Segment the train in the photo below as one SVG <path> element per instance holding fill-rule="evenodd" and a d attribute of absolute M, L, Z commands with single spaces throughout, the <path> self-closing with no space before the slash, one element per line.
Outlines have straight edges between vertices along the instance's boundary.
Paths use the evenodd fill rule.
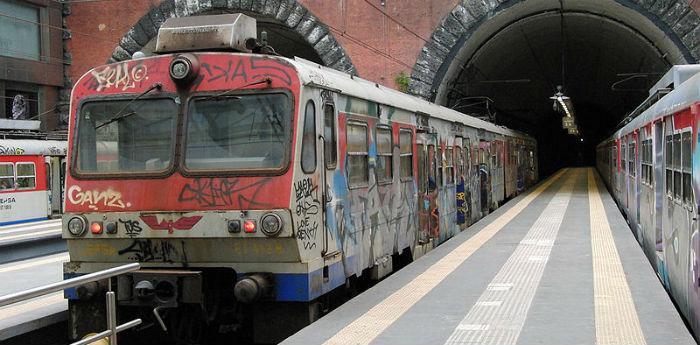
<path fill-rule="evenodd" d="M 700 334 L 700 240 L 697 217 L 700 193 L 700 148 L 698 144 L 698 119 L 700 115 L 700 65 L 679 65 L 671 68 L 650 91 L 650 97 L 629 115 L 625 124 L 597 146 L 596 166 L 655 271 L 695 334 Z"/>
<path fill-rule="evenodd" d="M 103 293 L 108 287 L 115 292 L 121 322 L 139 316 L 145 325 L 129 334 L 136 339 L 157 339 L 140 334 L 151 334 L 189 344 L 205 343 L 214 336 L 241 336 L 257 343 L 276 343 L 313 321 L 364 281 L 378 280 L 439 245 L 538 181 L 537 141 L 523 133 L 493 124 L 310 61 L 281 57 L 257 37 L 255 20 L 240 13 L 168 19 L 158 31 L 155 55 L 96 67 L 81 77 L 72 89 L 63 237 L 67 243 L 71 261 L 64 263 L 64 277 L 73 277 L 132 262 L 141 262 L 141 270 L 118 277 L 109 287 L 102 281 L 64 292 L 69 302 L 70 335 L 74 340 L 101 330 L 105 322 Z"/>
<path fill-rule="evenodd" d="M 0 226 L 43 220 L 54 216 L 58 217 L 62 211 L 62 201 L 66 167 L 65 160 L 67 145 L 65 141 L 59 140 L 29 139 L 0 139 Z"/>

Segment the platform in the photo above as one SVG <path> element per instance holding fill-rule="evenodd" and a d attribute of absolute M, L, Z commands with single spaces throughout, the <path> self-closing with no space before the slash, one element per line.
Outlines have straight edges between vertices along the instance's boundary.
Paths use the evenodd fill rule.
<path fill-rule="evenodd" d="M 67 302 L 60 291 L 27 301 L 0 308 L 0 342 L 7 339 L 39 329 L 62 321 L 67 320 Z M 30 259 L 0 264 L 0 296 L 63 280 L 62 268 L 63 262 L 68 261 L 68 254 L 64 252 Z"/>
<path fill-rule="evenodd" d="M 339 344 L 493 344 L 497 345 L 520 344 L 696 344 L 610 196 L 593 169 L 564 169 L 525 194 L 514 199 L 463 232 L 283 342 L 284 345 Z"/>

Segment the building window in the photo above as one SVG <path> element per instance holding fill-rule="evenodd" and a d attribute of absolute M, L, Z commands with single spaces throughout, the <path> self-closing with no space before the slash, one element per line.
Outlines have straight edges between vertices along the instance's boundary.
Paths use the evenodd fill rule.
<path fill-rule="evenodd" d="M 360 123 L 348 123 L 347 130 L 348 175 L 349 186 L 354 187 L 367 185 L 369 181 L 368 158 L 367 125 Z"/>
<path fill-rule="evenodd" d="M 389 183 L 393 180 L 392 157 L 392 134 L 391 129 L 384 127 L 377 127 L 376 132 L 377 156 L 377 163 L 376 170 L 378 182 L 383 183 Z"/>
<path fill-rule="evenodd" d="M 39 24 L 40 18 L 40 9 L 33 6 L 13 1 L 0 0 L 0 42 L 0 55 L 10 57 L 34 60 L 40 60 L 41 55 L 40 30 Z"/>
<path fill-rule="evenodd" d="M 5 118 L 20 120 L 27 120 L 31 119 L 40 120 L 39 118 L 35 118 L 38 113 L 39 104 L 38 103 L 38 93 L 29 91 L 15 90 L 8 88 L 4 90 L 4 99 Z"/>

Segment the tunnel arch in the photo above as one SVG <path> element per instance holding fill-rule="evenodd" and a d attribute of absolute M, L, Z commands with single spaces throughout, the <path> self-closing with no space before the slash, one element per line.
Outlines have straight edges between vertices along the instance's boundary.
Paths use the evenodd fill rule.
<path fill-rule="evenodd" d="M 471 54 L 505 27 L 531 16 L 535 16 L 550 12 L 558 12 L 560 4 L 558 0 L 462 0 L 442 20 L 422 49 L 413 68 L 409 89 L 414 94 L 441 104 L 445 102 L 445 88 L 451 82 L 450 77 L 460 65 L 467 63 Z M 599 16 L 623 25 L 656 45 L 670 56 L 669 62 L 674 64 L 685 63 L 696 63 L 700 57 L 700 19 L 697 12 L 686 1 L 644 0 L 591 0 L 586 2 L 564 1 L 565 13 L 576 13 Z"/>
<path fill-rule="evenodd" d="M 297 53 L 297 49 L 303 53 L 299 56 L 346 73 L 357 75 L 357 71 L 346 51 L 330 32 L 329 28 L 304 6 L 295 0 L 270 0 L 266 1 L 244 0 L 165 0 L 145 14 L 121 39 L 119 44 L 115 48 L 108 62 L 122 61 L 130 59 L 133 53 L 142 50 L 148 51 L 153 46 L 158 29 L 167 18 L 222 13 L 244 13 L 257 19 L 259 30 L 264 29 L 280 35 L 287 35 L 283 38 L 290 41 L 295 49 L 292 53 Z M 274 45 L 275 35 L 270 33 L 269 38 L 272 46 L 282 55 L 291 57 L 292 48 L 289 55 L 285 55 L 278 47 Z"/>
<path fill-rule="evenodd" d="M 545 174 L 565 165 L 571 165 L 578 161 L 591 165 L 594 145 L 611 132 L 622 118 L 647 97 L 649 88 L 673 64 L 696 63 L 700 55 L 700 19 L 697 12 L 686 1 L 642 0 L 591 0 L 587 1 L 559 0 L 463 0 L 443 18 L 422 49 L 413 68 L 409 89 L 412 93 L 437 103 L 470 114 L 484 116 L 498 124 L 525 131 L 535 136 L 540 144 L 540 163 Z M 562 128 L 560 114 L 553 110 L 550 98 L 563 83 L 566 96 L 572 96 L 582 137 L 568 136 Z"/>

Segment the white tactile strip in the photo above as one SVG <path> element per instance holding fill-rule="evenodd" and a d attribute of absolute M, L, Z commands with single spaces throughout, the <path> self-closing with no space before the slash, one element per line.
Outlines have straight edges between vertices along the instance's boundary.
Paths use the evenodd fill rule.
<path fill-rule="evenodd" d="M 325 345 L 344 344 L 368 344 L 391 325 L 422 298 L 440 283 L 476 251 L 501 230 L 536 198 L 568 170 L 564 169 L 551 177 L 480 231 L 453 250 L 408 283 L 342 329 L 324 343 Z"/>
<path fill-rule="evenodd" d="M 561 188 L 554 196 L 484 292 L 444 344 L 455 345 L 469 344 L 500 345 L 515 344 L 526 320 L 529 309 L 540 282 L 554 242 L 561 227 L 579 172 L 575 170 L 567 179 Z M 499 304 L 490 304 L 498 300 Z M 483 327 L 473 327 L 478 324 Z"/>
<path fill-rule="evenodd" d="M 590 169 L 588 173 L 588 188 L 590 211 L 592 258 L 594 286 L 596 345 L 645 345 L 646 341 L 640 323 L 631 293 L 614 240 L 597 184 L 594 171 Z"/>

